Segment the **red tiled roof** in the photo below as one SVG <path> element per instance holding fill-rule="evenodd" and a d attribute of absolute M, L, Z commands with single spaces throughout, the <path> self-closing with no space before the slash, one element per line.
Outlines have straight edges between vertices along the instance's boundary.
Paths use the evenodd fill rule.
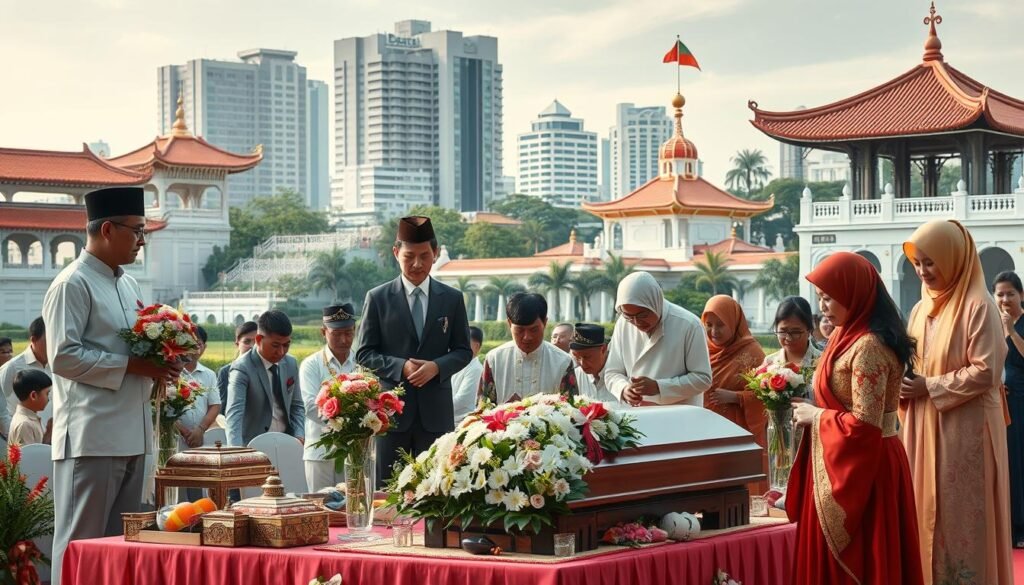
<path fill-rule="evenodd" d="M 583 203 L 583 209 L 603 218 L 636 215 L 658 215 L 700 213 L 741 217 L 750 217 L 770 210 L 774 205 L 774 197 L 764 202 L 754 202 L 737 197 L 716 187 L 700 177 L 690 180 L 677 175 L 668 178 L 655 177 L 628 195 L 615 201 L 596 203 Z"/>
<path fill-rule="evenodd" d="M 718 253 L 723 253 L 730 256 L 754 253 L 774 253 L 773 249 L 754 245 L 735 237 L 731 237 L 714 244 L 698 244 L 693 246 L 695 256 L 703 255 L 705 252 Z"/>
<path fill-rule="evenodd" d="M 94 187 L 140 185 L 148 181 L 151 176 L 151 170 L 140 171 L 120 168 L 96 156 L 85 144 L 80 152 L 49 151 L 8 148 L 0 148 L 0 182 L 9 183 L 21 183 L 54 186 L 73 186 Z"/>
<path fill-rule="evenodd" d="M 748 104 L 756 116 L 751 124 L 773 138 L 817 142 L 928 134 L 958 130 L 974 126 L 986 127 L 1024 137 L 1024 102 L 989 89 L 940 59 L 927 60 L 900 76 L 863 93 L 817 108 L 787 112 L 771 112 L 759 109 L 757 103 L 752 101 Z"/>
<path fill-rule="evenodd" d="M 0 203 L 0 229 L 11 230 L 39 230 L 84 232 L 87 221 L 85 206 L 56 204 L 4 203 Z M 166 227 L 167 222 L 162 220 L 147 219 L 147 231 L 157 231 Z"/>
<path fill-rule="evenodd" d="M 522 221 L 498 213 L 492 212 L 479 211 L 469 213 L 468 223 L 488 223 L 496 225 L 500 225 L 515 226 L 522 225 Z"/>
<path fill-rule="evenodd" d="M 534 255 L 534 257 L 552 257 L 556 256 L 575 257 L 579 257 L 583 256 L 584 244 L 573 239 L 570 242 L 542 251 Z"/>
<path fill-rule="evenodd" d="M 262 150 L 258 147 L 254 153 L 245 155 L 235 154 L 211 145 L 200 137 L 189 135 L 171 135 L 156 138 L 150 143 L 136 150 L 109 160 L 111 164 L 128 168 L 148 168 L 157 163 L 167 166 L 179 166 L 226 169 L 230 173 L 240 172 L 256 166 L 262 159 Z"/>

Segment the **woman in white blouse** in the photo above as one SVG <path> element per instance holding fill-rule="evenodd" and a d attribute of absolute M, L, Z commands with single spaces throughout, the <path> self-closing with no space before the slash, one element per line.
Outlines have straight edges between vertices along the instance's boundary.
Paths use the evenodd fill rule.
<path fill-rule="evenodd" d="M 698 317 L 686 310 L 664 299 L 662 289 L 653 276 L 645 272 L 634 272 L 623 279 L 618 286 L 616 311 L 619 315 L 610 345 L 606 368 L 606 383 L 608 390 L 623 402 L 633 406 L 678 404 L 703 405 L 702 394 L 711 386 L 712 378 L 710 360 L 703 327 Z"/>
<path fill-rule="evenodd" d="M 765 357 L 765 363 L 791 364 L 803 367 L 813 367 L 821 352 L 812 341 L 812 336 L 814 325 L 809 303 L 801 297 L 792 296 L 783 299 L 777 309 L 772 328 L 780 343 L 781 349 Z"/>

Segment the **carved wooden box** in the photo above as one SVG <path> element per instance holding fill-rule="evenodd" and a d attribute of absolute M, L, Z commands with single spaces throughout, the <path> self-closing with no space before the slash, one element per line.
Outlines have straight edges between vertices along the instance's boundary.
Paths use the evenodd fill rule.
<path fill-rule="evenodd" d="M 328 539 L 328 514 L 310 501 L 300 498 L 288 497 L 284 495 L 284 488 L 279 477 L 273 476 L 268 478 L 263 487 L 263 496 L 245 499 L 233 505 L 232 511 L 247 515 L 249 519 L 249 544 L 255 546 L 283 548 L 325 543 Z"/>
<path fill-rule="evenodd" d="M 203 530 L 203 544 L 209 546 L 235 547 L 249 545 L 249 519 L 248 515 L 232 510 L 224 510 L 205 514 L 202 518 Z"/>
<path fill-rule="evenodd" d="M 164 504 L 165 487 L 194 487 L 210 489 L 210 496 L 221 511 L 225 508 L 229 489 L 261 486 L 269 476 L 278 474 L 268 457 L 263 453 L 250 448 L 236 447 L 223 447 L 218 440 L 215 446 L 190 449 L 171 456 L 166 465 L 158 469 L 155 477 L 156 497 L 156 508 L 160 509 Z"/>

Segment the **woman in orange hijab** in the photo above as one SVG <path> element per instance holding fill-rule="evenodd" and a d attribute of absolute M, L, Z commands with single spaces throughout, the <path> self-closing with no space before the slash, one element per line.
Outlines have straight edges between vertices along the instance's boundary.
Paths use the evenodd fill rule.
<path fill-rule="evenodd" d="M 712 386 L 704 395 L 704 406 L 746 429 L 752 433 L 756 442 L 764 449 L 766 442 L 766 418 L 763 404 L 746 388 L 746 384 L 740 376 L 759 366 L 764 360 L 765 355 L 760 345 L 752 335 L 741 306 L 728 295 L 717 295 L 708 300 L 701 317 L 707 336 L 712 372 Z M 768 490 L 767 481 L 750 485 L 753 493 L 762 494 Z M 766 453 L 763 459 L 764 473 L 768 473 Z"/>
<path fill-rule="evenodd" d="M 912 345 L 898 311 L 871 263 L 855 253 L 839 252 L 828 257 L 806 277 L 818 290 L 820 311 L 837 326 L 820 360 L 814 380 L 814 404 L 803 402 L 794 405 L 794 423 L 806 428 L 792 469 L 786 495 L 786 510 L 790 520 L 798 523 L 793 577 L 794 584 L 923 585 L 923 579 L 912 485 L 906 453 L 895 431 L 901 380 L 911 363 Z"/>
<path fill-rule="evenodd" d="M 900 435 L 906 447 L 914 482 L 925 576 L 928 582 L 1009 585 L 1013 583 L 1006 428 L 1000 380 L 1007 350 L 998 309 L 989 294 L 974 241 L 965 228 L 956 221 L 936 220 L 920 226 L 904 244 L 904 252 L 922 281 L 922 301 L 915 306 L 909 320 L 909 333 L 916 338 L 916 375 L 904 379 L 900 403 L 901 423 Z"/>

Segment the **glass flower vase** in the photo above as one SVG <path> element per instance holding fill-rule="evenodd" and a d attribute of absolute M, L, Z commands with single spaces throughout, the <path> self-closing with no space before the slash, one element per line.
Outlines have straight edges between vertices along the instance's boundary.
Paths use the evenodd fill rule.
<path fill-rule="evenodd" d="M 157 457 L 156 458 L 157 469 L 165 467 L 169 459 L 178 452 L 178 433 L 174 426 L 174 422 L 160 421 L 158 432 L 158 443 L 156 446 Z M 178 499 L 178 489 L 175 487 L 164 487 L 164 501 L 166 504 L 177 503 Z"/>
<path fill-rule="evenodd" d="M 364 439 L 357 440 L 348 451 L 344 463 L 346 494 L 345 504 L 347 532 L 338 537 L 343 540 L 370 540 L 378 537 L 372 532 L 376 458 L 374 436 Z"/>
<path fill-rule="evenodd" d="M 792 406 L 775 409 L 766 409 L 767 417 L 767 448 L 769 471 L 769 489 L 785 492 L 794 458 L 794 428 L 792 419 L 793 411 Z"/>

